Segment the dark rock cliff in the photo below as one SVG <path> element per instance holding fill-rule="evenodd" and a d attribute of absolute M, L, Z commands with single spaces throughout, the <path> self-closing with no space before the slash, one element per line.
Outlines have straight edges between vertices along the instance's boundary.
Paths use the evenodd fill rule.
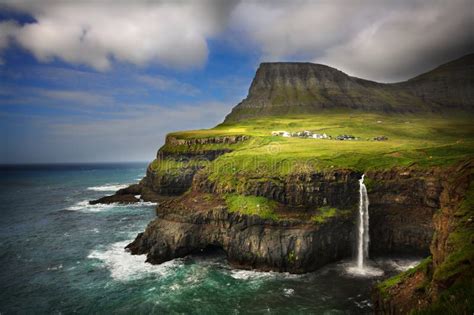
<path fill-rule="evenodd" d="M 294 273 L 301 273 L 314 270 L 328 263 L 350 255 L 353 226 L 353 218 L 347 216 L 331 220 L 323 224 L 314 224 L 298 220 L 283 220 L 279 221 L 267 220 L 254 216 L 243 215 L 236 213 L 229 213 L 224 205 L 215 199 L 211 201 L 198 194 L 189 194 L 179 199 L 161 204 L 157 210 L 157 219 L 151 222 L 144 233 L 139 234 L 135 240 L 126 247 L 134 254 L 147 254 L 147 261 L 153 263 L 161 263 L 168 260 L 204 250 L 210 247 L 217 247 L 224 250 L 230 263 L 238 268 L 264 270 L 287 271 Z"/>
<path fill-rule="evenodd" d="M 434 225 L 431 218 L 440 207 L 440 200 L 443 189 L 443 183 L 447 181 L 446 173 L 437 169 L 421 170 L 406 168 L 400 168 L 383 171 L 371 171 L 367 173 L 368 183 L 368 191 L 370 203 L 370 224 L 371 252 L 375 254 L 418 254 L 426 256 L 429 254 L 429 245 L 433 236 Z"/>
<path fill-rule="evenodd" d="M 430 258 L 426 260 L 418 267 L 383 283 L 376 287 L 373 295 L 375 314 L 405 314 L 415 310 L 423 314 L 470 314 L 474 309 L 473 299 L 474 285 L 474 187 L 474 161 L 467 161 L 441 174 L 441 187 L 430 185 L 431 195 L 438 204 L 438 210 L 435 214 L 431 223 L 433 226 L 434 234 L 430 243 Z"/>
<path fill-rule="evenodd" d="M 205 249 L 210 246 L 217 246 L 225 250 L 230 262 L 237 266 L 267 270 L 287 271 L 300 273 L 316 269 L 326 263 L 351 256 L 355 232 L 359 189 L 358 180 L 362 174 L 346 170 L 312 174 L 294 175 L 277 179 L 256 181 L 241 179 L 246 184 L 239 187 L 219 187 L 210 182 L 203 171 L 194 177 L 191 191 L 174 200 L 160 204 L 157 209 L 157 217 L 129 247 L 133 254 L 147 254 L 149 262 L 158 263 Z M 433 215 L 439 208 L 446 175 L 439 170 L 433 169 L 424 171 L 407 168 L 370 172 L 366 176 L 369 190 L 370 208 L 371 253 L 376 254 L 398 253 L 403 254 L 428 254 L 434 230 Z M 278 221 L 266 220 L 257 217 L 229 213 L 220 196 L 232 193 L 263 196 L 281 203 L 287 216 Z M 309 220 L 311 212 L 322 205 L 347 210 L 351 215 L 337 216 L 322 224 L 317 224 Z"/>
<path fill-rule="evenodd" d="M 341 169 L 341 170 L 307 174 L 291 174 L 285 177 L 263 178 L 258 177 L 254 178 L 247 177 L 236 174 L 235 178 L 238 185 L 234 186 L 233 185 L 217 183 L 210 180 L 205 172 L 199 173 L 195 176 L 193 185 L 194 189 L 203 192 L 219 194 L 234 193 L 249 195 L 262 196 L 290 206 L 301 207 L 316 207 L 329 206 L 341 209 L 345 209 L 354 208 L 358 201 L 358 180 L 362 174 L 348 170 Z"/>

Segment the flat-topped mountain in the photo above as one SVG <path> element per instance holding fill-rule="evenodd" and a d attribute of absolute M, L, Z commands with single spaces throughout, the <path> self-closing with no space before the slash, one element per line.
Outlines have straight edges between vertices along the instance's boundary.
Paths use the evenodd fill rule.
<path fill-rule="evenodd" d="M 388 84 L 380 83 L 350 76 L 334 68 L 324 65 L 309 63 L 294 63 L 282 62 L 261 64 L 250 87 L 247 98 L 237 105 L 226 118 L 226 122 L 261 116 L 267 116 L 303 114 L 314 114 L 326 109 L 353 109 L 367 111 L 400 113 L 433 112 L 440 112 L 457 110 L 472 111 L 474 107 L 474 53 L 445 64 L 431 71 L 404 82 Z"/>

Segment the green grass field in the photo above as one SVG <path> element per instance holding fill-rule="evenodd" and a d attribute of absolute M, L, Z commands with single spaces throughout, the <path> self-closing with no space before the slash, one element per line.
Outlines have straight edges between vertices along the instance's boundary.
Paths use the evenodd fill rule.
<path fill-rule="evenodd" d="M 413 165 L 420 168 L 432 166 L 446 166 L 461 160 L 474 157 L 474 120 L 472 116 L 456 116 L 444 117 L 433 115 L 414 116 L 410 115 L 388 115 L 361 113 L 324 112 L 318 115 L 285 117 L 271 117 L 248 120 L 235 123 L 222 124 L 212 129 L 177 132 L 170 134 L 181 139 L 214 137 L 229 135 L 250 135 L 250 140 L 236 144 L 222 144 L 200 145 L 189 147 L 184 146 L 164 149 L 178 151 L 200 151 L 230 148 L 234 151 L 221 156 L 207 166 L 211 177 L 233 176 L 238 173 L 267 177 L 292 173 L 317 171 L 335 168 L 346 168 L 362 171 L 400 166 L 408 166 Z M 348 141 L 317 139 L 285 138 L 271 135 L 271 131 L 283 130 L 291 132 L 307 130 L 319 133 L 326 133 L 334 137 L 343 134 L 349 134 L 360 138 L 356 141 Z M 387 136 L 389 141 L 378 141 L 370 140 L 377 136 Z"/>

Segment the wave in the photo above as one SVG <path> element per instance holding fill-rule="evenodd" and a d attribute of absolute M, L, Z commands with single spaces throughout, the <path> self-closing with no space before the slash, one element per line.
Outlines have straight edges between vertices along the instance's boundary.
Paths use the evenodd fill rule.
<path fill-rule="evenodd" d="M 345 270 L 348 275 L 359 277 L 379 277 L 383 275 L 384 271 L 378 268 L 370 266 L 365 266 L 362 268 L 359 267 L 354 264 L 355 265 L 349 266 Z"/>
<path fill-rule="evenodd" d="M 60 265 L 49 267 L 46 269 L 49 271 L 57 271 L 63 268 L 63 265 L 62 264 L 58 264 Z"/>
<path fill-rule="evenodd" d="M 89 190 L 102 192 L 109 191 L 115 191 L 128 187 L 128 185 L 122 184 L 107 184 L 100 186 L 96 186 L 88 187 L 87 189 Z"/>
<path fill-rule="evenodd" d="M 96 259 L 101 261 L 102 263 L 110 272 L 111 277 L 115 280 L 120 281 L 126 281 L 138 279 L 151 275 L 167 276 L 174 273 L 174 270 L 179 267 L 183 266 L 182 261 L 178 260 L 174 260 L 157 265 L 153 265 L 145 262 L 146 258 L 146 255 L 132 255 L 123 248 L 132 241 L 123 241 L 121 242 L 113 243 L 103 250 L 92 250 L 88 256 L 89 259 Z"/>
<path fill-rule="evenodd" d="M 336 263 L 322 268 L 318 273 L 325 272 L 331 270 L 335 270 L 339 274 L 351 277 L 365 277 L 369 278 L 374 277 L 379 277 L 384 275 L 384 268 L 378 264 L 378 262 L 370 260 L 366 262 L 366 265 L 362 268 L 358 267 L 357 262 L 348 259 L 344 259 Z"/>
<path fill-rule="evenodd" d="M 109 204 L 97 204 L 93 205 L 89 204 L 89 200 L 85 200 L 76 203 L 75 205 L 66 208 L 66 210 L 74 211 L 91 212 L 99 212 L 110 209 L 115 208 L 129 208 L 157 206 L 157 203 L 151 202 L 147 202 L 141 201 L 136 203 L 126 204 L 113 203 Z"/>
<path fill-rule="evenodd" d="M 421 262 L 421 259 L 417 258 L 397 258 L 393 259 L 383 259 L 378 262 L 387 264 L 392 268 L 399 272 L 403 272 L 416 266 Z"/>
<path fill-rule="evenodd" d="M 253 270 L 247 270 L 231 269 L 230 272 L 230 276 L 235 279 L 244 280 L 255 280 L 259 279 L 280 278 L 297 278 L 301 275 L 295 274 L 291 274 L 288 272 L 261 271 Z"/>
<path fill-rule="evenodd" d="M 283 295 L 286 297 L 291 297 L 293 294 L 294 296 L 295 290 L 291 288 L 284 288 L 283 291 Z"/>

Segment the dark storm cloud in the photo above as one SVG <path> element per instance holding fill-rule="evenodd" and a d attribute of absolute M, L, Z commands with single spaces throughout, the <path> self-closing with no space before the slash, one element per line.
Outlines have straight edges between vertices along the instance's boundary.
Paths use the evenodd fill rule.
<path fill-rule="evenodd" d="M 435 66 L 473 51 L 474 43 L 474 3 L 469 0 L 439 1 L 434 0 L 420 1 L 335 1 L 280 1 L 252 2 L 242 2 L 234 12 L 231 29 L 242 31 L 263 52 L 262 60 L 309 60 L 334 66 L 351 74 L 375 80 L 390 81 L 404 79 L 429 69 Z"/>

